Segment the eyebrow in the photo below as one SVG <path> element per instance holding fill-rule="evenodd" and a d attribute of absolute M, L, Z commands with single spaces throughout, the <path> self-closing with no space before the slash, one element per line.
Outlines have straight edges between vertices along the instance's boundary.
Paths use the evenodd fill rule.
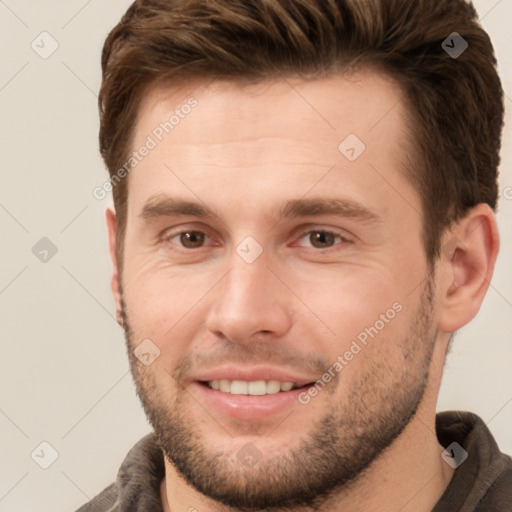
<path fill-rule="evenodd" d="M 200 218 L 210 218 L 219 217 L 215 212 L 206 206 L 196 202 L 175 198 L 165 195 L 160 194 L 155 196 L 150 197 L 143 207 L 139 215 L 143 220 L 152 220 L 160 217 L 185 215 L 194 216 Z"/>
<path fill-rule="evenodd" d="M 383 220 L 380 215 L 366 207 L 350 199 L 328 198 L 313 198 L 307 199 L 290 200 L 282 207 L 276 210 L 276 218 L 286 218 L 305 217 L 309 216 L 332 215 L 363 221 L 371 224 L 381 222 Z"/>
<path fill-rule="evenodd" d="M 379 214 L 357 202 L 349 199 L 333 198 L 325 198 L 314 198 L 289 200 L 283 205 L 273 209 L 273 217 L 279 220 L 293 218 L 327 215 L 333 215 L 361 221 L 371 224 L 382 222 L 383 218 Z M 221 218 L 219 213 L 203 204 L 166 195 L 159 194 L 149 198 L 138 216 L 144 220 L 149 221 L 163 217 L 182 216 L 192 216 L 203 219 Z"/>

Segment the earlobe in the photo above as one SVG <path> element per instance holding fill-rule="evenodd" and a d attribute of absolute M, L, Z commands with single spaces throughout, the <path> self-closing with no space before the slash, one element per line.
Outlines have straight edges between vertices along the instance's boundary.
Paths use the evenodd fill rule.
<path fill-rule="evenodd" d="M 111 280 L 111 289 L 114 297 L 116 308 L 116 317 L 118 322 L 122 327 L 123 323 L 121 312 L 121 305 L 120 282 L 118 263 L 116 253 L 116 231 L 117 222 L 115 213 L 111 208 L 107 208 L 105 215 L 106 215 L 106 222 L 108 234 L 108 243 L 110 256 L 113 268 Z"/>
<path fill-rule="evenodd" d="M 476 315 L 482 303 L 491 281 L 499 248 L 499 238 L 494 211 L 486 204 L 479 204 L 473 208 L 451 228 L 444 238 L 444 243 L 441 255 L 440 266 L 443 270 L 441 279 L 439 283 L 441 296 L 439 301 L 440 309 L 440 329 L 444 332 L 452 333 L 464 326 Z"/>

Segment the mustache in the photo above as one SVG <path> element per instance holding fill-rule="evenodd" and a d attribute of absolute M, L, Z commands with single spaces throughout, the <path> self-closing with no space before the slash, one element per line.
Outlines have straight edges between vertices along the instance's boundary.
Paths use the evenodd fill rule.
<path fill-rule="evenodd" d="M 216 367 L 229 363 L 234 366 L 238 365 L 243 366 L 266 365 L 291 369 L 299 373 L 321 375 L 330 367 L 329 363 L 325 358 L 310 352 L 306 354 L 300 353 L 281 343 L 273 341 L 261 341 L 244 344 L 235 343 L 228 341 L 223 341 L 220 345 L 206 352 L 202 349 L 200 352 L 186 354 L 181 360 L 171 375 L 179 384 L 183 384 L 193 374 L 199 371 Z"/>

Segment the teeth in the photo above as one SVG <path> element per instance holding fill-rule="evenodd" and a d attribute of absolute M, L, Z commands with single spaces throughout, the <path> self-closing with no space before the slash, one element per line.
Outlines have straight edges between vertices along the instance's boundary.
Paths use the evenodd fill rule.
<path fill-rule="evenodd" d="M 271 380 L 267 382 L 266 389 L 267 394 L 272 394 L 280 392 L 281 388 L 281 383 L 275 380 Z"/>
<path fill-rule="evenodd" d="M 209 387 L 215 390 L 219 390 L 226 393 L 247 395 L 258 396 L 268 394 L 274 394 L 283 391 L 289 391 L 292 389 L 298 387 L 292 382 L 282 382 L 275 380 L 266 381 L 262 380 L 249 382 L 238 380 L 228 380 L 222 379 L 207 382 Z"/>
<path fill-rule="evenodd" d="M 291 382 L 283 382 L 280 387 L 281 389 L 281 391 L 288 391 L 292 389 L 293 387 L 293 383 Z"/>
<path fill-rule="evenodd" d="M 249 395 L 263 395 L 267 394 L 267 387 L 266 382 L 262 380 L 263 381 L 255 381 L 249 382 L 247 386 Z"/>
<path fill-rule="evenodd" d="M 241 394 L 246 395 L 248 392 L 248 386 L 246 381 L 233 381 L 231 382 L 230 393 L 233 394 Z"/>

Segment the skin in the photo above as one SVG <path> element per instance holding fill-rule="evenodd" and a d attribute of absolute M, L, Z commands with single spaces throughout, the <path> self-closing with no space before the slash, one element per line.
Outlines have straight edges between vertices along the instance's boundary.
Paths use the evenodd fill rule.
<path fill-rule="evenodd" d="M 130 172 L 127 221 L 122 270 L 116 261 L 116 216 L 109 208 L 106 216 L 113 265 L 112 288 L 129 347 L 130 361 L 137 391 L 166 456 L 166 475 L 161 485 L 162 505 L 165 511 L 268 510 L 430 511 L 449 483 L 453 472 L 440 456 L 442 451 L 435 434 L 436 403 L 449 336 L 476 315 L 491 279 L 499 244 L 494 212 L 486 205 L 477 205 L 443 235 L 443 249 L 434 269 L 429 269 L 421 236 L 421 200 L 404 173 L 408 128 L 401 90 L 390 80 L 368 69 L 350 77 L 335 76 L 315 81 L 277 80 L 243 87 L 227 82 L 150 89 L 140 107 L 132 148 L 140 147 L 150 133 L 191 95 L 199 104 Z M 230 417 L 204 403 L 193 377 L 228 360 L 239 367 L 273 366 L 316 380 L 347 350 L 358 335 L 397 302 L 402 308 L 309 404 L 295 403 L 291 409 L 259 419 Z M 331 214 L 279 218 L 274 214 L 289 199 L 343 198 L 372 211 L 378 221 Z M 189 215 L 167 215 L 149 219 L 139 216 L 145 204 L 159 193 L 209 206 L 219 217 L 204 219 Z M 337 146 L 353 132 L 367 147 L 354 162 L 347 161 Z M 160 357 L 145 367 L 132 352 L 147 337 L 160 349 Z M 235 250 L 248 235 L 264 250 L 254 262 L 248 264 Z M 252 467 L 240 464 L 237 453 L 249 442 L 262 456 Z M 179 232 L 205 232 L 204 244 L 187 249 Z M 318 230 L 342 236 L 325 239 L 318 245 Z"/>

